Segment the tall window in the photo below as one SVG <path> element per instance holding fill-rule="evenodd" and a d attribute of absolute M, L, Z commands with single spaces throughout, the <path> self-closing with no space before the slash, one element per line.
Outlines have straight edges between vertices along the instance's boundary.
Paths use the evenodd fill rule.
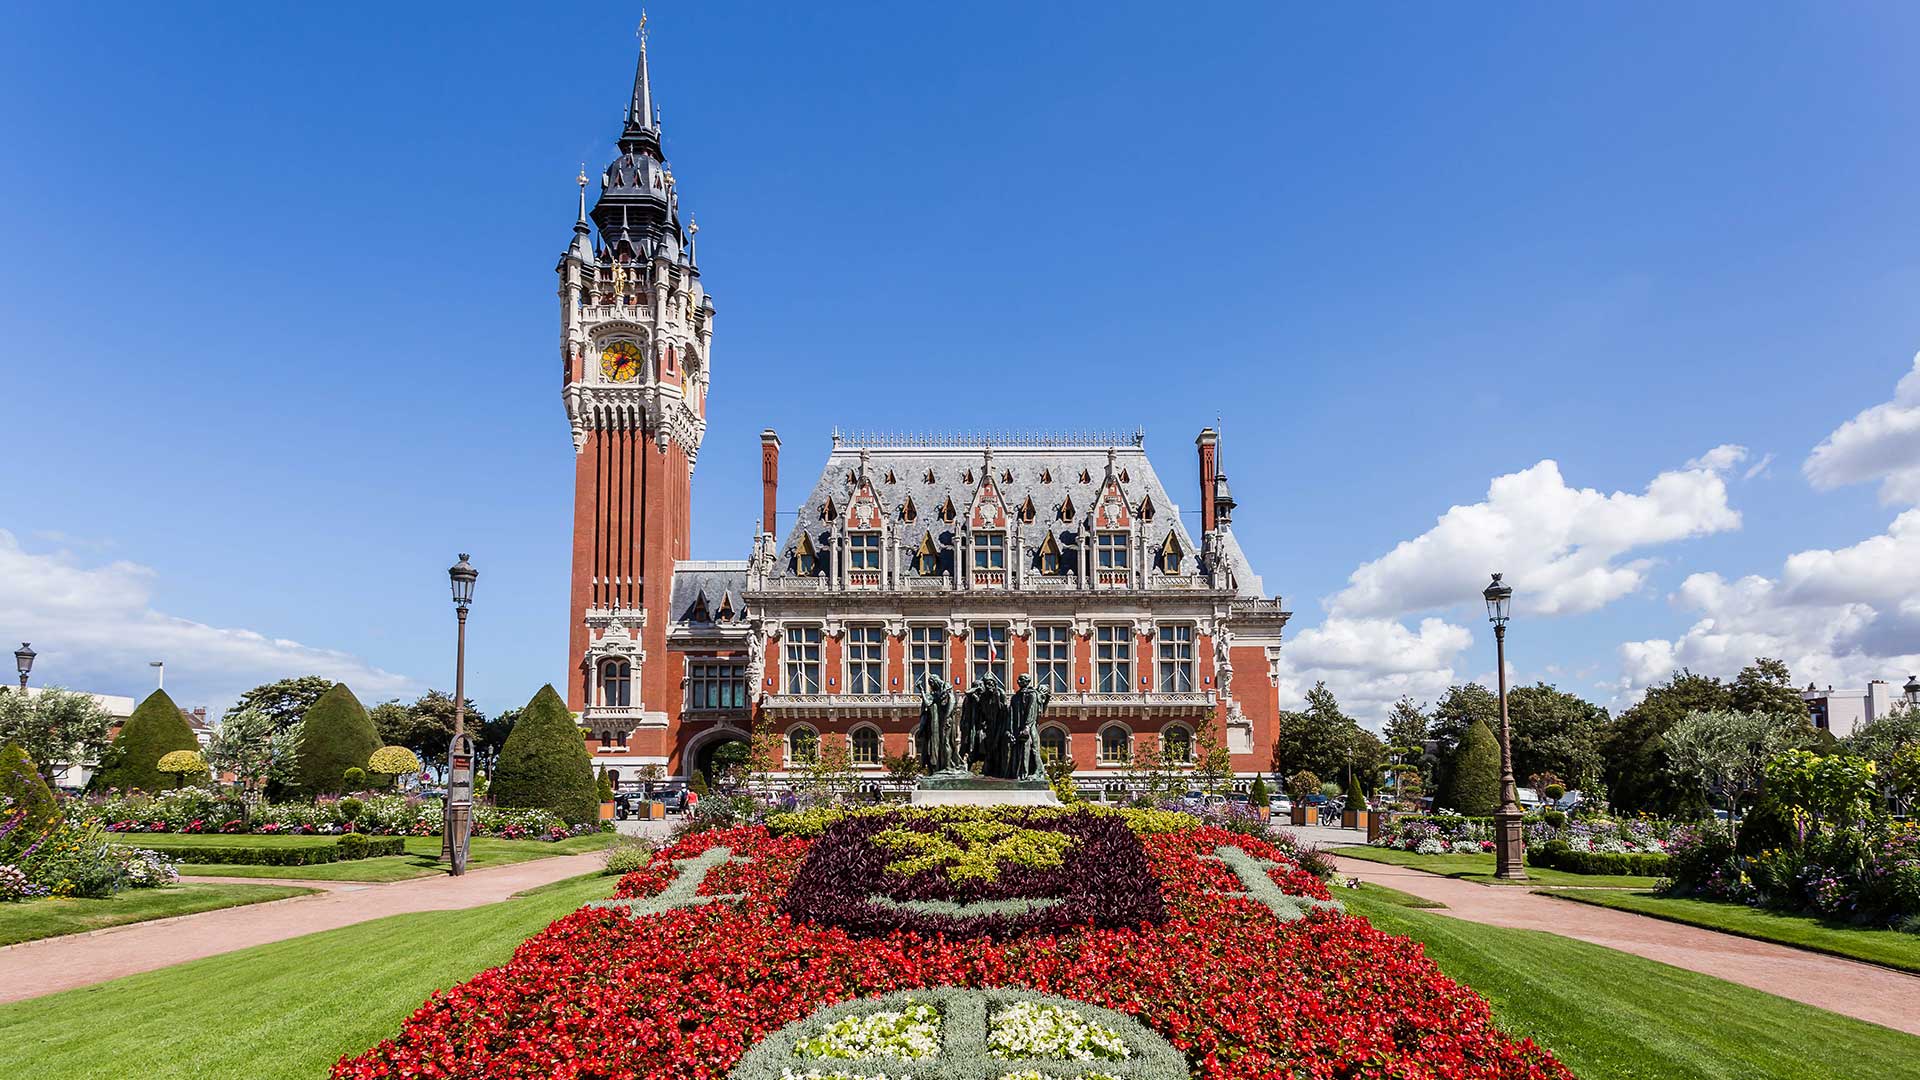
<path fill-rule="evenodd" d="M 812 765 L 818 761 L 819 749 L 819 737 L 817 732 L 810 728 L 798 727 L 789 731 L 787 739 L 788 747 L 788 764 L 794 766 Z"/>
<path fill-rule="evenodd" d="M 1184 763 L 1192 761 L 1193 741 L 1192 732 L 1184 726 L 1174 725 L 1164 730 L 1161 735 L 1163 752 L 1168 760 Z"/>
<path fill-rule="evenodd" d="M 881 762 L 881 736 L 879 731 L 871 727 L 862 727 L 853 732 L 850 739 L 850 755 L 851 763 L 856 766 L 878 766 Z"/>
<path fill-rule="evenodd" d="M 1036 682 L 1055 693 L 1064 693 L 1070 690 L 1070 629 L 1064 626 L 1036 626 L 1033 631 L 1033 659 Z"/>
<path fill-rule="evenodd" d="M 1007 628 L 1005 624 L 983 623 L 974 625 L 971 636 L 972 680 L 982 680 L 989 674 L 994 675 L 1004 687 L 1008 682 Z"/>
<path fill-rule="evenodd" d="M 694 710 L 712 710 L 745 709 L 747 700 L 745 667 L 742 663 L 723 661 L 689 661 L 688 672 L 687 708 Z"/>
<path fill-rule="evenodd" d="M 1097 566 L 1102 569 L 1125 569 L 1129 566 L 1128 557 L 1127 534 L 1123 532 L 1101 532 L 1096 535 Z"/>
<path fill-rule="evenodd" d="M 997 532 L 985 532 L 974 535 L 973 564 L 976 570 L 997 570 L 1004 569 L 1006 564 L 1006 534 Z"/>
<path fill-rule="evenodd" d="M 848 534 L 848 569 L 852 571 L 879 571 L 881 564 L 880 534 L 876 532 L 854 532 Z"/>
<path fill-rule="evenodd" d="M 1096 627 L 1095 649 L 1097 689 L 1100 693 L 1131 693 L 1133 642 L 1132 628 L 1124 625 L 1103 625 Z"/>
<path fill-rule="evenodd" d="M 1124 763 L 1131 760 L 1131 742 L 1130 733 L 1127 728 L 1116 724 L 1103 729 L 1100 734 L 1099 760 L 1104 763 Z"/>
<path fill-rule="evenodd" d="M 818 694 L 821 687 L 821 653 L 822 631 L 816 627 L 791 627 L 785 632 L 784 645 L 786 665 L 786 686 L 789 693 Z"/>
<path fill-rule="evenodd" d="M 1071 762 L 1068 752 L 1068 735 L 1064 729 L 1057 727 L 1046 727 L 1041 732 L 1041 754 L 1044 762 L 1050 763 Z"/>
<path fill-rule="evenodd" d="M 943 682 L 947 681 L 947 633 L 944 626 L 914 626 L 909 629 L 909 645 L 908 658 L 910 685 L 909 690 L 916 693 L 924 689 L 927 676 L 931 675 Z"/>
<path fill-rule="evenodd" d="M 1160 626 L 1158 640 L 1159 689 L 1164 692 L 1192 692 L 1194 683 L 1193 627 L 1184 625 Z"/>
<path fill-rule="evenodd" d="M 602 704 L 608 707 L 620 708 L 631 707 L 631 667 L 629 662 L 622 660 L 608 660 L 601 666 L 601 680 Z"/>
<path fill-rule="evenodd" d="M 847 689 L 849 693 L 876 694 L 883 692 L 884 631 L 881 626 L 849 626 L 846 636 L 847 666 Z"/>

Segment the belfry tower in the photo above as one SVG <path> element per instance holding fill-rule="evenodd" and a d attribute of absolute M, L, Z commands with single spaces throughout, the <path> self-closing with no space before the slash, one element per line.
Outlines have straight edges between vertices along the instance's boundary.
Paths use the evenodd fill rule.
<path fill-rule="evenodd" d="M 637 757 L 666 759 L 669 700 L 677 702 L 679 674 L 668 663 L 666 639 L 670 590 L 676 561 L 689 557 L 690 481 L 704 431 L 714 307 L 701 287 L 694 242 L 697 223 L 683 227 L 677 187 L 663 150 L 659 114 L 652 99 L 644 18 L 638 61 L 616 156 L 600 175 L 599 195 L 589 212 L 584 168 L 573 239 L 558 263 L 563 399 L 576 456 L 567 700 L 588 728 L 615 731 Z"/>

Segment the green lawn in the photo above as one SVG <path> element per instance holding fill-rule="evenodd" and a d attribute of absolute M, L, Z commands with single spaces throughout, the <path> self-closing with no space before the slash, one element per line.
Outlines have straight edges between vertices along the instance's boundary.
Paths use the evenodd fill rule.
<path fill-rule="evenodd" d="M 468 910 L 402 915 L 253 948 L 37 999 L 0 1006 L 0 1056 L 8 1076 L 58 1076 L 68 1080 L 121 1078 L 137 1073 L 144 1080 L 239 1077 L 255 1080 L 315 1080 L 343 1054 L 357 1053 L 398 1031 L 401 1022 L 435 989 L 448 987 L 506 959 L 521 941 L 588 901 L 611 895 L 618 878 L 590 875 L 538 894 Z"/>
<path fill-rule="evenodd" d="M 445 873 L 444 864 L 439 863 L 440 837 L 408 837 L 405 844 L 408 855 L 301 866 L 202 863 L 180 864 L 180 872 L 192 876 L 374 882 L 390 882 Z M 617 841 L 614 834 L 601 833 L 554 842 L 476 837 L 471 841 L 469 868 L 478 869 L 541 858 L 601 850 Z M 337 843 L 338 837 L 238 835 L 117 834 L 118 841 L 163 851 L 170 848 L 236 846 L 311 846 L 317 843 Z"/>
<path fill-rule="evenodd" d="M 1920 936 L 1889 929 L 1871 929 L 1823 920 L 1814 916 L 1773 912 L 1736 904 L 1694 899 L 1660 897 L 1649 892 L 1604 890 L 1587 891 L 1554 889 L 1546 893 L 1559 898 L 1623 910 L 1738 935 L 1920 973 Z"/>
<path fill-rule="evenodd" d="M 280 899 L 316 891 L 295 887 L 271 885 L 183 884 L 171 887 L 127 890 L 110 899 L 41 899 L 0 905 L 0 946 L 137 922 Z"/>
<path fill-rule="evenodd" d="M 1444 909 L 1446 904 L 1370 882 L 1362 882 L 1358 889 L 1332 888 L 1333 899 L 1342 900 L 1351 896 L 1358 895 L 1403 907 L 1431 909 Z"/>
<path fill-rule="evenodd" d="M 1420 941 L 1443 971 L 1489 998 L 1501 1028 L 1547 1046 L 1583 1080 L 1911 1080 L 1920 1057 L 1920 1039 L 1706 976 L 1606 948 L 1546 933 L 1486 926 L 1382 901 L 1358 889 L 1338 896 L 1382 930 Z"/>
<path fill-rule="evenodd" d="M 1524 882 L 1507 882 L 1494 877 L 1495 857 L 1492 853 L 1461 855 L 1423 855 L 1401 850 L 1363 846 L 1343 846 L 1330 849 L 1332 854 L 1357 859 L 1413 868 L 1443 876 L 1458 878 L 1485 884 L 1513 884 L 1558 886 L 1562 885 L 1597 888 L 1651 889 L 1659 879 L 1654 877 L 1627 875 L 1587 875 L 1546 868 L 1527 867 L 1528 879 Z"/>

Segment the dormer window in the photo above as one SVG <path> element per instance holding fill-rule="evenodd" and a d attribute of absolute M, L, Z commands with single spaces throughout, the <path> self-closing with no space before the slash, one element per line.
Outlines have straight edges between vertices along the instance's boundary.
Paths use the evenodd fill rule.
<path fill-rule="evenodd" d="M 1096 534 L 1096 549 L 1097 566 L 1102 569 L 1126 569 L 1128 565 L 1128 534 L 1124 532 L 1109 531 Z"/>
<path fill-rule="evenodd" d="M 985 532 L 975 534 L 973 548 L 973 565 L 976 570 L 1004 570 L 1006 563 L 1006 534 L 1001 532 Z"/>
<path fill-rule="evenodd" d="M 889 485 L 894 485 L 897 481 L 895 472 L 891 469 L 886 472 L 884 482 Z"/>
<path fill-rule="evenodd" d="M 930 534 L 925 534 L 913 560 L 915 572 L 923 576 L 936 576 L 939 571 L 939 557 L 938 550 Z"/>
<path fill-rule="evenodd" d="M 1137 508 L 1137 512 L 1141 519 L 1145 521 L 1151 521 L 1155 515 L 1155 509 L 1150 497 L 1143 496 Z"/>
<path fill-rule="evenodd" d="M 1051 474 L 1050 469 L 1043 468 L 1040 477 L 1040 482 L 1046 485 L 1050 485 L 1053 481 Z"/>
<path fill-rule="evenodd" d="M 1030 524 L 1034 522 L 1037 516 L 1035 507 L 1030 496 L 1023 501 L 1019 511 L 1019 518 L 1022 523 Z"/>
<path fill-rule="evenodd" d="M 1062 566 L 1061 551 L 1055 536 L 1050 531 L 1041 544 L 1038 555 L 1038 568 L 1043 575 L 1058 575 L 1061 571 Z"/>
<path fill-rule="evenodd" d="M 1174 533 L 1170 531 L 1160 550 L 1160 567 L 1163 573 L 1170 574 L 1180 574 L 1183 556 L 1183 552 Z"/>
<path fill-rule="evenodd" d="M 1119 481 L 1124 484 L 1126 483 L 1130 483 L 1130 476 L 1128 470 L 1123 467 L 1118 476 Z"/>
<path fill-rule="evenodd" d="M 877 574 L 880 569 L 881 549 L 879 532 L 853 532 L 848 534 L 848 567 L 850 571 L 870 571 Z"/>
<path fill-rule="evenodd" d="M 800 576 L 813 576 L 819 574 L 819 559 L 815 548 L 808 534 L 802 533 L 794 551 L 796 573 Z"/>
<path fill-rule="evenodd" d="M 974 483 L 974 474 L 970 467 L 964 471 L 962 479 L 964 483 L 970 485 Z"/>
<path fill-rule="evenodd" d="M 923 482 L 930 485 L 935 482 L 935 472 L 931 469 L 927 469 L 923 476 Z"/>
<path fill-rule="evenodd" d="M 1087 469 L 1082 469 L 1079 474 L 1078 481 L 1082 484 L 1088 484 L 1092 482 L 1090 473 Z"/>
<path fill-rule="evenodd" d="M 1075 515 L 1075 510 L 1070 495 L 1061 502 L 1059 509 L 1059 517 L 1062 522 L 1071 522 Z"/>
<path fill-rule="evenodd" d="M 823 522 L 830 522 L 836 517 L 836 508 L 832 498 L 828 497 L 822 506 L 820 512 L 820 517 Z"/>
<path fill-rule="evenodd" d="M 917 518 L 917 510 L 910 495 L 904 502 L 901 511 L 901 520 L 904 522 L 914 522 Z"/>
<path fill-rule="evenodd" d="M 1013 480 L 1013 476 L 1010 469 L 1003 469 L 1000 479 L 1003 484 L 1011 484 Z"/>
<path fill-rule="evenodd" d="M 949 496 L 942 505 L 939 515 L 942 521 L 949 523 L 955 522 L 957 516 L 957 512 L 950 496 Z"/>

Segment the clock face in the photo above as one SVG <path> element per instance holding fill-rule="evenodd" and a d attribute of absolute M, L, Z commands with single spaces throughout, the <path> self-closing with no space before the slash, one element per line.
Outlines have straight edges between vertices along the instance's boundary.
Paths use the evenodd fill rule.
<path fill-rule="evenodd" d="M 604 376 L 611 381 L 629 381 L 637 378 L 641 371 L 642 355 L 638 347 L 630 342 L 621 341 L 612 343 L 602 351 L 602 371 Z"/>

